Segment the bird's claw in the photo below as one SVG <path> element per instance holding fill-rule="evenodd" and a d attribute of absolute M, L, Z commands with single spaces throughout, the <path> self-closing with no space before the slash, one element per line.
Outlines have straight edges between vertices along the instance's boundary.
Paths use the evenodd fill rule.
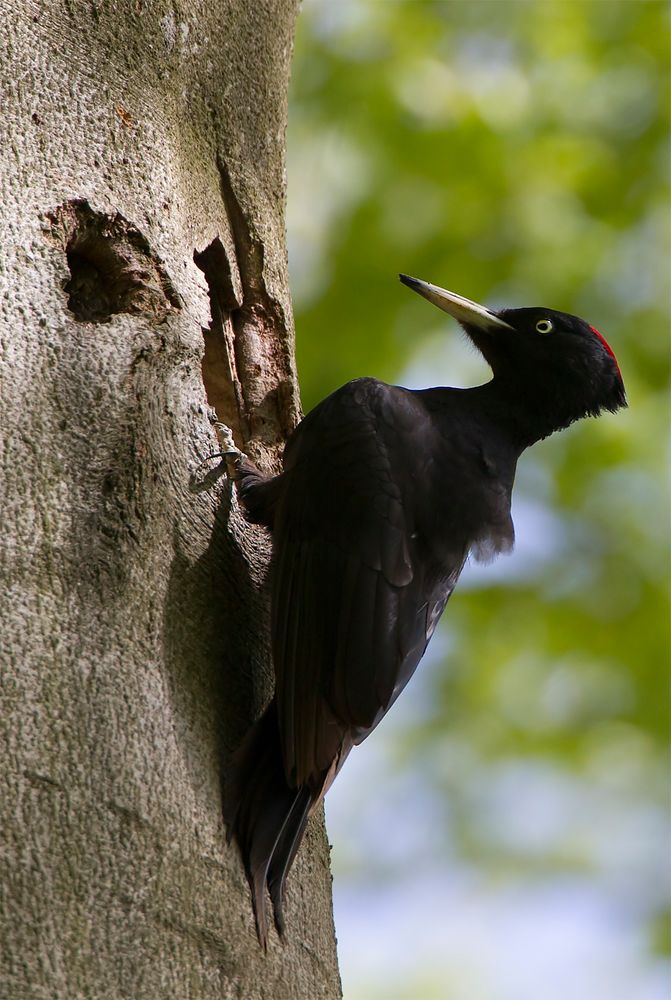
<path fill-rule="evenodd" d="M 231 430 L 225 424 L 215 421 L 214 426 L 215 433 L 221 447 L 221 456 L 225 464 L 228 477 L 233 481 L 239 478 L 241 461 L 246 456 L 236 447 Z"/>
<path fill-rule="evenodd" d="M 207 456 L 198 466 L 191 476 L 190 483 L 191 492 L 201 492 L 212 487 L 225 474 L 232 482 L 240 478 L 241 464 L 246 457 L 236 446 L 230 429 L 222 423 L 214 422 L 213 426 L 219 443 L 221 447 L 221 451 Z M 211 469 L 202 480 L 197 476 L 202 467 L 215 458 L 222 459 L 215 468 Z"/>

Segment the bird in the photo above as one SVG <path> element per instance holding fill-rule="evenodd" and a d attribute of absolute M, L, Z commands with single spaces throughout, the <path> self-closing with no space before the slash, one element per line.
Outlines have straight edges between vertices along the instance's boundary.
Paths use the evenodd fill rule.
<path fill-rule="evenodd" d="M 286 881 L 310 818 L 354 747 L 364 742 L 392 706 L 416 670 L 469 556 L 486 562 L 514 547 L 511 497 L 518 458 L 530 446 L 582 418 L 627 406 L 623 378 L 613 350 L 595 327 L 574 315 L 543 307 L 491 309 L 431 283 L 401 273 L 403 283 L 456 320 L 492 370 L 491 380 L 469 388 L 435 387 L 415 390 L 365 377 L 350 381 L 323 400 L 299 423 L 286 442 L 281 474 L 266 476 L 230 442 L 223 458 L 248 522 L 265 526 L 272 534 L 270 628 L 276 693 L 234 754 L 227 807 L 228 838 L 237 842 L 250 888 L 257 935 L 266 951 L 270 926 L 268 895 L 279 938 L 287 934 L 283 906 Z"/>

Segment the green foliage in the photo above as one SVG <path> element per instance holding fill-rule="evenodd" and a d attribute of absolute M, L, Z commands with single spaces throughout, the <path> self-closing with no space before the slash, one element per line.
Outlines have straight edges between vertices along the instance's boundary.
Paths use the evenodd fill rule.
<path fill-rule="evenodd" d="M 515 861 L 516 847 L 494 830 L 482 835 L 481 813 L 469 799 L 469 788 L 492 767 L 519 760 L 546 766 L 599 795 L 616 791 L 620 811 L 660 808 L 667 795 L 669 624 L 669 509 L 665 457 L 669 412 L 669 212 L 668 208 L 669 8 L 662 2 L 346 2 L 306 0 L 299 25 L 289 131 L 289 232 L 301 382 L 306 410 L 347 379 L 365 374 L 401 381 L 409 376 L 431 383 L 459 384 L 488 377 L 483 365 L 467 355 L 451 322 L 402 287 L 395 276 L 402 270 L 496 307 L 543 304 L 582 315 L 605 333 L 620 361 L 631 407 L 621 414 L 583 423 L 533 449 L 521 462 L 516 496 L 546 514 L 548 538 L 533 536 L 545 556 L 511 563 L 506 575 L 479 573 L 453 597 L 443 624 L 450 655 L 430 676 L 431 705 L 396 752 L 403 765 L 408 744 L 424 757 L 436 788 L 448 795 L 462 851 L 492 870 Z M 558 837 L 547 849 L 545 864 L 557 870 L 576 859 L 595 871 L 599 860 Z M 651 944 L 661 948 L 658 900 L 648 905 Z"/>

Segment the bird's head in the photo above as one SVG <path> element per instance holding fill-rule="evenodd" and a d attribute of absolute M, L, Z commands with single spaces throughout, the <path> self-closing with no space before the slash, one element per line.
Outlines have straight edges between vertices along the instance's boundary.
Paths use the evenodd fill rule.
<path fill-rule="evenodd" d="M 585 321 L 573 315 L 542 307 L 504 309 L 497 312 L 438 286 L 401 274 L 401 281 L 456 319 L 491 367 L 496 381 L 507 390 L 508 395 L 519 400 L 519 404 L 545 420 L 547 427 L 539 436 L 564 427 L 583 416 L 596 416 L 604 409 L 613 412 L 627 405 L 623 380 L 615 355 L 603 336 Z"/>

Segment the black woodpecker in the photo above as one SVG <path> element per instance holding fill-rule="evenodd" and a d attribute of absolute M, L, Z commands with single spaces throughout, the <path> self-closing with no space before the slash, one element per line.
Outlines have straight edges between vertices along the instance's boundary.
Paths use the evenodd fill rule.
<path fill-rule="evenodd" d="M 527 447 L 581 418 L 627 406 L 623 381 L 615 355 L 601 334 L 581 318 L 546 308 L 492 310 L 429 283 L 400 274 L 400 281 L 457 319 L 490 366 L 494 377 L 484 385 L 463 389 L 445 387 L 411 390 L 364 377 L 350 382 L 325 399 L 303 419 L 286 444 L 282 474 L 266 478 L 247 457 L 231 449 L 225 459 L 248 521 L 268 527 L 273 537 L 271 628 L 276 694 L 237 752 L 227 817 L 230 835 L 238 842 L 251 891 L 258 935 L 265 949 L 268 936 L 267 887 L 279 935 L 284 934 L 283 901 L 285 881 L 302 840 L 309 815 L 321 801 L 353 747 L 367 738 L 400 694 L 417 667 L 468 557 L 487 559 L 512 548 L 511 494 L 518 457 Z"/>

